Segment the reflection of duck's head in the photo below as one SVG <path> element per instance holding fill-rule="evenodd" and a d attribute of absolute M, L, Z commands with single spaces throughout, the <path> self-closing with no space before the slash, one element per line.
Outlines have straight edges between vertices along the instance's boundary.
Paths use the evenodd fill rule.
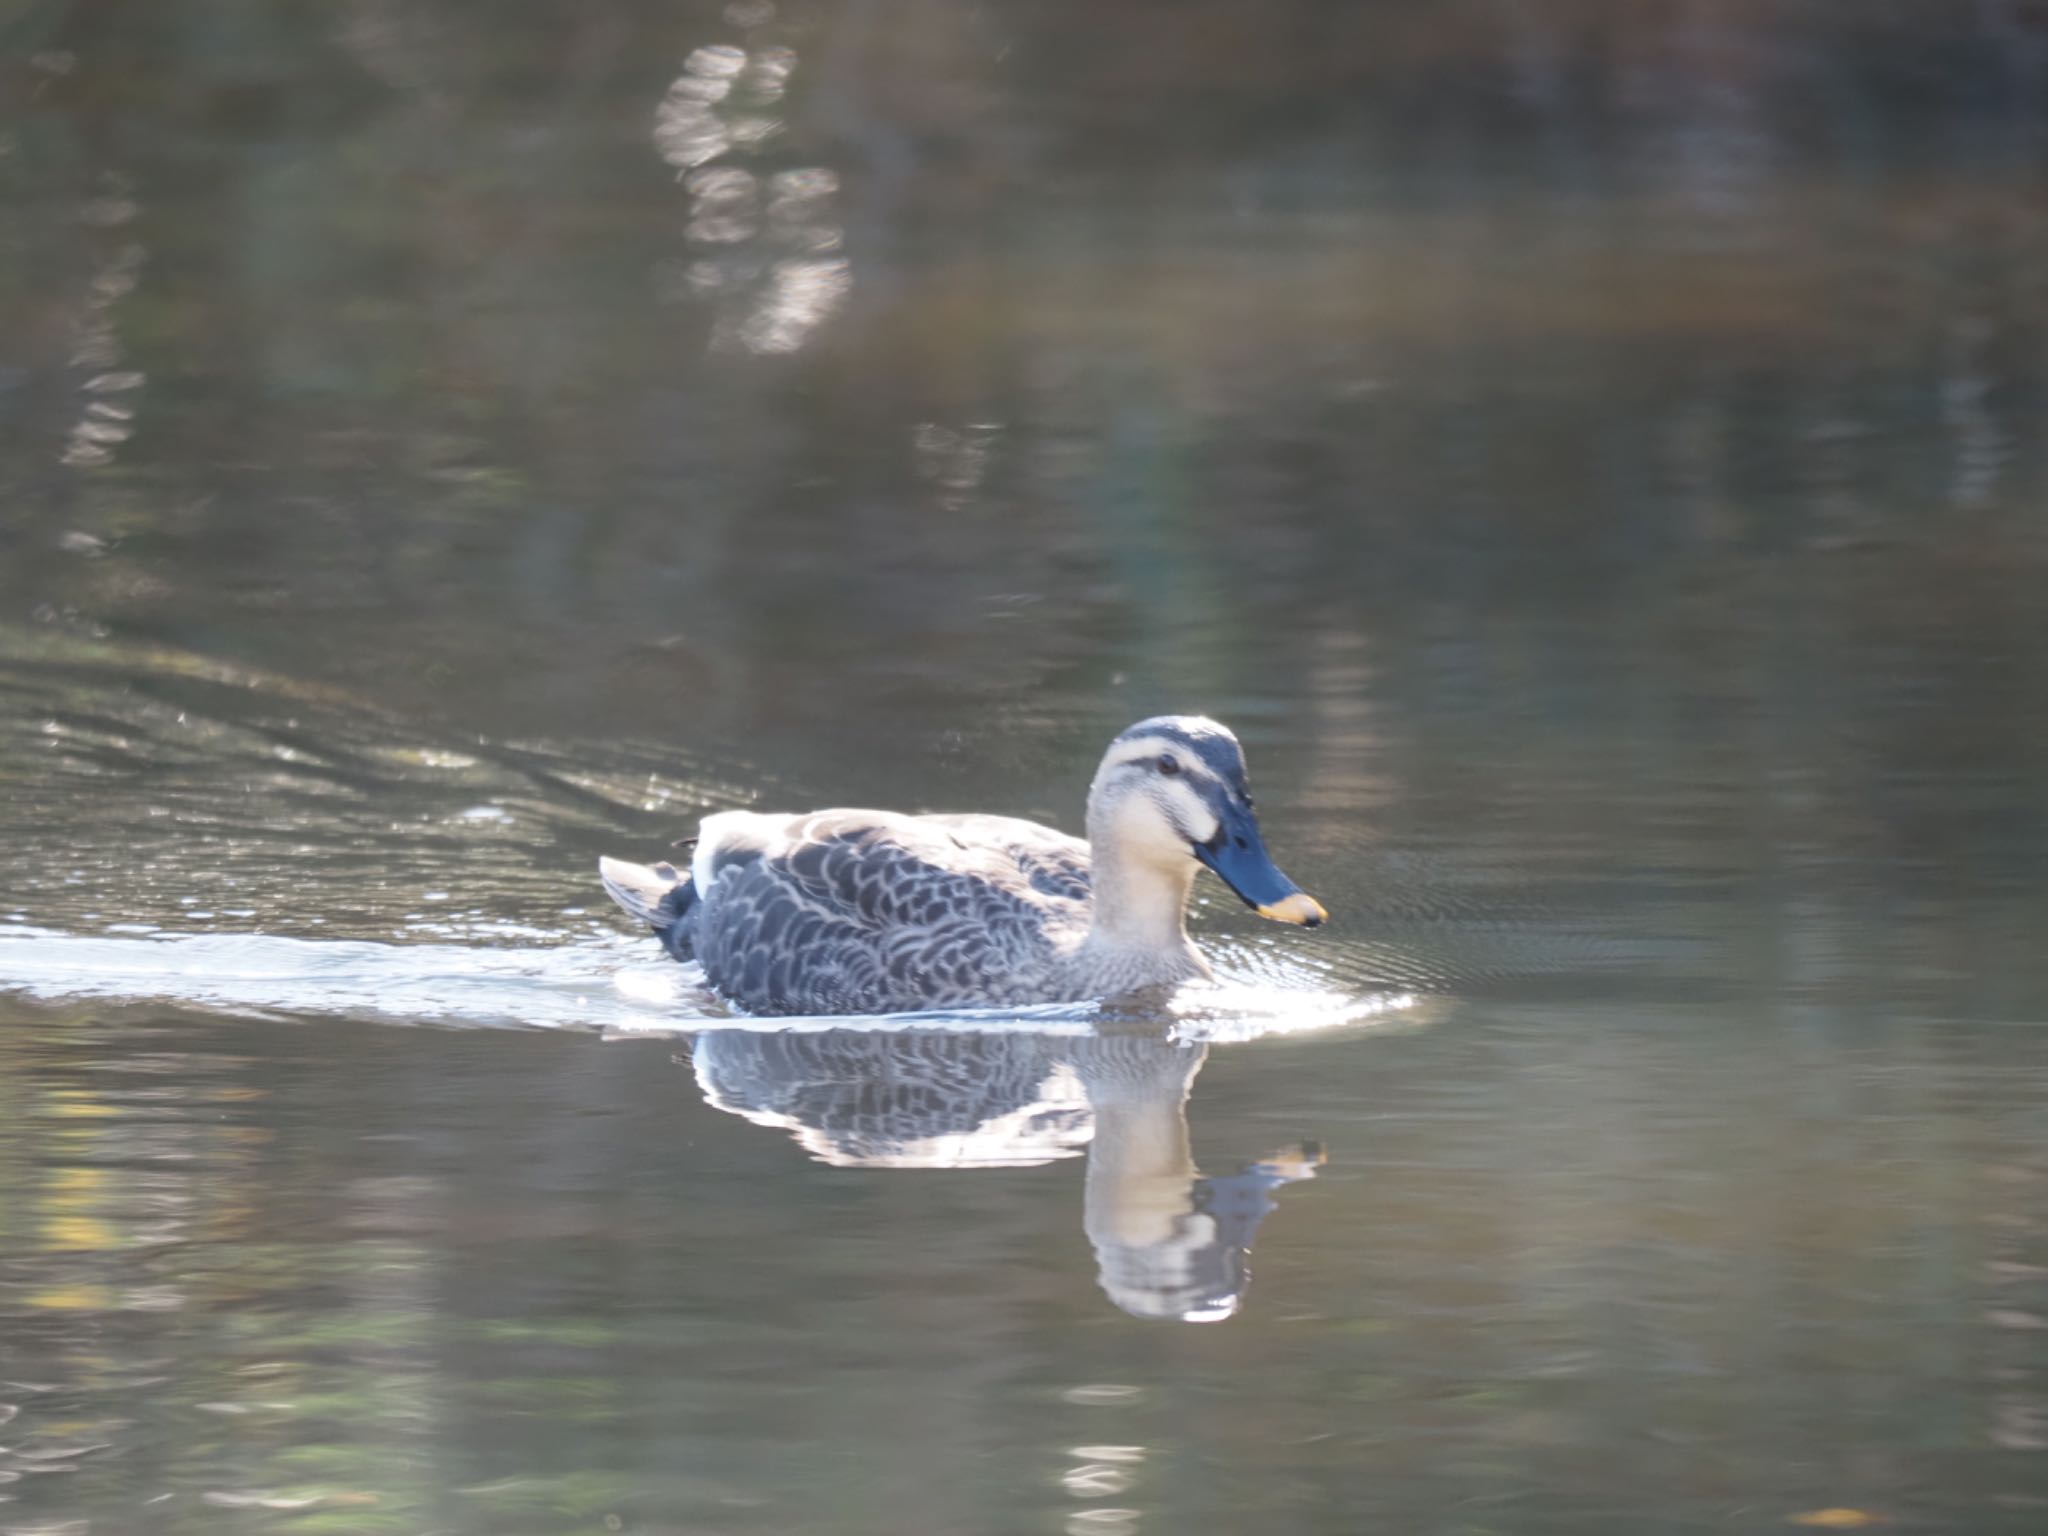
<path fill-rule="evenodd" d="M 1131 1244 L 1090 1228 L 1097 1253 L 1101 1285 L 1121 1309 L 1135 1316 L 1193 1322 L 1219 1321 L 1234 1315 L 1250 1282 L 1249 1253 L 1260 1222 L 1276 1208 L 1269 1192 L 1281 1184 L 1312 1177 L 1324 1156 L 1312 1143 L 1283 1148 L 1229 1177 L 1197 1177 L 1187 1187 L 1186 1209 L 1159 1239 Z"/>
<path fill-rule="evenodd" d="M 1297 1148 L 1225 1178 L 1200 1177 L 1191 1156 L 1184 1106 L 1191 1082 L 1206 1056 L 1206 1047 L 1175 1046 L 1154 1039 L 1106 1038 L 1076 1042 L 1075 1065 L 1097 1119 L 1086 1179 L 1084 1226 L 1096 1251 L 1102 1288 L 1121 1309 L 1138 1317 L 1213 1322 L 1235 1313 L 1249 1280 L 1248 1254 L 1260 1221 L 1274 1208 L 1267 1192 L 1279 1184 L 1310 1176 L 1321 1154 Z"/>
<path fill-rule="evenodd" d="M 701 1033 L 692 1048 L 696 1074 L 708 1103 L 756 1122 L 790 1129 L 814 1158 L 840 1166 L 955 1168 L 1030 1165 L 1072 1155 L 1091 1139 L 1082 1222 L 1095 1250 L 1102 1288 L 1120 1308 L 1138 1317 L 1212 1321 L 1234 1312 L 1248 1281 L 1248 1250 L 1275 1185 L 1313 1173 L 1309 1153 L 1279 1157 L 1226 1178 L 1201 1178 L 1190 1155 L 1184 1105 L 1208 1049 L 1145 1036 L 1063 1038 L 1023 1033 L 838 1029 L 788 1033 L 728 1028 Z"/>

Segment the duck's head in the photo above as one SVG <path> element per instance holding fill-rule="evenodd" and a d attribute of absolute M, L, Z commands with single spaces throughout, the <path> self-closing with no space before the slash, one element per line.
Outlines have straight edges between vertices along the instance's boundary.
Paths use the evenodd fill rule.
<path fill-rule="evenodd" d="M 1298 888 L 1274 863 L 1264 846 L 1249 793 L 1242 750 L 1235 736 L 1219 722 L 1196 716 L 1159 716 L 1133 724 L 1110 744 L 1091 786 L 1088 811 L 1090 841 L 1113 848 L 1117 857 L 1163 869 L 1182 868 L 1190 856 L 1213 871 L 1249 906 L 1267 918 L 1314 928 L 1328 917 L 1324 907 Z"/>

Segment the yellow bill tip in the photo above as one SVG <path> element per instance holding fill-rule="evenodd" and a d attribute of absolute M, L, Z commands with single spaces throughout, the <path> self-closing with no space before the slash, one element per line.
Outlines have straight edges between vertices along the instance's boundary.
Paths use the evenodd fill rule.
<path fill-rule="evenodd" d="M 1314 928 L 1327 920 L 1329 914 L 1320 903 L 1305 893 L 1297 891 L 1273 903 L 1256 908 L 1260 915 L 1269 919 Z"/>

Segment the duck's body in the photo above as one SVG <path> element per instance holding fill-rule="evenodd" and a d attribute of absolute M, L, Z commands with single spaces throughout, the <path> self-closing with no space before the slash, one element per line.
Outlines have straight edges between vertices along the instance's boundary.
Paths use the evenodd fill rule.
<path fill-rule="evenodd" d="M 726 811 L 703 821 L 690 870 L 601 861 L 606 889 L 627 912 L 651 926 L 676 958 L 699 960 L 712 987 L 744 1009 L 765 1014 L 847 1014 L 1078 1001 L 1207 975 L 1209 967 L 1184 930 L 1185 903 L 1200 860 L 1215 869 L 1264 914 L 1313 926 L 1324 914 L 1266 859 L 1244 790 L 1242 757 L 1230 733 L 1210 721 L 1170 716 L 1133 726 L 1113 743 L 1090 793 L 1088 842 L 1025 820 L 989 815 L 913 815 L 845 808 L 790 816 Z"/>

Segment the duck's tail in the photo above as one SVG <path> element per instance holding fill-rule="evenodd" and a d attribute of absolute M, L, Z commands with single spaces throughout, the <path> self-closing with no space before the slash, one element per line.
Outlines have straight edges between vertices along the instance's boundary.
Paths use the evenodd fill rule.
<path fill-rule="evenodd" d="M 649 926 L 676 959 L 690 959 L 697 893 L 691 878 L 665 862 L 647 866 L 601 856 L 599 867 L 601 880 L 608 894 L 628 915 Z"/>

